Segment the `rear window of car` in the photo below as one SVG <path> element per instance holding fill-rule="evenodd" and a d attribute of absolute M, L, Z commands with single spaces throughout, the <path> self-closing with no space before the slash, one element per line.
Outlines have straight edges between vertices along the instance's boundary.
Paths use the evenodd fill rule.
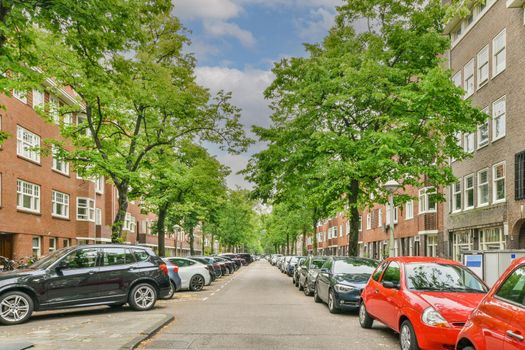
<path fill-rule="evenodd" d="M 133 249 L 132 251 L 135 256 L 136 260 L 140 262 L 148 260 L 149 256 L 149 255 L 145 250 L 141 249 Z"/>
<path fill-rule="evenodd" d="M 525 266 L 521 266 L 512 272 L 507 278 L 496 293 L 497 297 L 507 300 L 525 307 Z"/>
<path fill-rule="evenodd" d="M 129 249 L 121 248 L 103 248 L 103 254 L 102 265 L 107 266 L 122 265 L 135 263 L 136 261 L 134 256 Z"/>

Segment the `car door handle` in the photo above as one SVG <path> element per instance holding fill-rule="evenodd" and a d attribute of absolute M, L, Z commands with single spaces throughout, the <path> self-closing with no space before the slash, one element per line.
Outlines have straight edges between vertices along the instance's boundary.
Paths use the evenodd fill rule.
<path fill-rule="evenodd" d="M 378 294 L 379 292 L 379 290 L 377 289 L 375 289 L 375 293 Z"/>
<path fill-rule="evenodd" d="M 96 271 L 92 270 L 93 271 L 89 271 L 88 274 L 90 275 L 94 275 Z"/>
<path fill-rule="evenodd" d="M 524 341 L 525 339 L 525 337 L 519 334 L 509 330 L 506 332 L 508 336 L 520 341 Z"/>

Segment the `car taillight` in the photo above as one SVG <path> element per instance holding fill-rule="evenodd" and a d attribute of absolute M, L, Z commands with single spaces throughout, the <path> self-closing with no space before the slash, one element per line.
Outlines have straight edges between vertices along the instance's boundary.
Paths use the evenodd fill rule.
<path fill-rule="evenodd" d="M 180 272 L 179 271 L 179 267 L 175 265 L 173 268 L 173 271 L 176 273 Z"/>
<path fill-rule="evenodd" d="M 168 275 L 168 269 L 166 264 L 162 264 L 160 265 L 159 266 L 160 270 L 166 275 Z"/>

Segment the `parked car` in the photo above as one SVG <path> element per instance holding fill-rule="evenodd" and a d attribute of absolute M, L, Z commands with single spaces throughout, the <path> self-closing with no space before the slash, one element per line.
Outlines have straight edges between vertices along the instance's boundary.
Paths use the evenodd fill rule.
<path fill-rule="evenodd" d="M 288 264 L 293 257 L 294 256 L 285 256 L 285 257 L 282 261 L 279 267 L 280 267 L 280 271 L 283 273 L 287 273 L 286 269 Z"/>
<path fill-rule="evenodd" d="M 181 279 L 178 273 L 180 268 L 176 265 L 168 261 L 165 261 L 166 264 L 168 269 L 168 274 L 170 281 L 170 293 L 164 298 L 167 299 L 171 299 L 177 291 L 181 289 L 181 283 L 182 285 Z"/>
<path fill-rule="evenodd" d="M 215 278 L 219 278 L 223 275 L 221 266 L 220 265 L 219 261 L 214 258 L 207 256 L 202 256 L 198 257 L 194 257 L 192 258 L 197 259 L 198 262 L 200 258 L 202 261 L 206 261 L 209 264 L 211 264 L 213 271 L 214 276 L 215 274 Z"/>
<path fill-rule="evenodd" d="M 34 263 L 30 268 L 0 273 L 0 323 L 10 325 L 26 322 L 34 311 L 101 305 L 119 307 L 127 303 L 136 310 L 145 311 L 153 308 L 158 298 L 165 298 L 170 292 L 170 281 L 166 264 L 150 249 L 141 246 L 107 244 L 103 245 L 83 245 L 57 250 Z"/>
<path fill-rule="evenodd" d="M 270 263 L 274 266 L 276 265 L 277 261 L 282 255 L 283 254 L 273 254 L 270 259 Z"/>
<path fill-rule="evenodd" d="M 245 253 L 239 253 L 238 256 L 246 261 L 247 264 L 251 264 L 254 260 L 253 256 L 251 254 Z"/>
<path fill-rule="evenodd" d="M 246 265 L 247 264 L 245 260 L 241 258 L 236 254 L 229 253 L 227 254 L 221 254 L 220 256 L 224 258 L 228 259 L 236 263 L 238 269 L 244 265 Z"/>
<path fill-rule="evenodd" d="M 233 262 L 227 259 L 220 257 L 214 256 L 213 259 L 219 263 L 221 267 L 222 273 L 224 275 L 232 274 L 236 269 L 236 264 Z"/>
<path fill-rule="evenodd" d="M 301 258 L 304 258 L 301 256 L 292 256 L 290 260 L 288 262 L 285 268 L 285 272 L 288 276 L 293 277 L 293 275 L 294 269 L 297 264 Z"/>
<path fill-rule="evenodd" d="M 487 293 L 489 287 L 470 270 L 458 262 L 445 259 L 426 257 L 397 257 L 384 260 L 372 275 L 362 294 L 362 301 L 359 313 L 359 320 L 362 328 L 371 328 L 374 320 L 378 320 L 400 334 L 401 349 L 406 350 L 427 349 L 454 349 L 457 336 L 465 324 L 469 315 Z"/>
<path fill-rule="evenodd" d="M 299 290 L 303 290 L 306 296 L 311 296 L 313 293 L 317 276 L 321 268 L 324 263 L 328 258 L 327 256 L 309 256 L 303 267 L 299 270 Z"/>
<path fill-rule="evenodd" d="M 371 275 L 377 267 L 379 263 L 375 260 L 356 257 L 330 257 L 323 264 L 316 280 L 314 291 L 314 302 L 327 302 L 330 313 L 338 313 L 341 309 L 356 310 L 359 308 L 361 301 L 361 293 Z"/>
<path fill-rule="evenodd" d="M 199 257 L 193 256 L 190 257 L 190 259 L 196 261 L 205 265 L 208 270 L 210 274 L 211 280 L 211 282 L 214 282 L 217 277 L 216 277 L 213 265 L 207 260 Z"/>
<path fill-rule="evenodd" d="M 292 278 L 292 283 L 297 287 L 299 287 L 299 273 L 300 269 L 304 266 L 307 260 L 307 257 L 301 257 L 298 262 L 294 267 Z"/>
<path fill-rule="evenodd" d="M 471 314 L 465 326 L 460 333 L 457 339 L 456 350 L 489 350 L 493 349 L 512 350 L 525 349 L 525 257 L 513 262 L 500 278 L 475 310 Z"/>
<path fill-rule="evenodd" d="M 164 261 L 168 261 L 178 266 L 179 268 L 179 275 L 181 278 L 181 290 L 201 291 L 203 287 L 209 285 L 211 282 L 211 277 L 206 265 L 190 259 L 186 258 L 172 257 L 163 258 Z"/>

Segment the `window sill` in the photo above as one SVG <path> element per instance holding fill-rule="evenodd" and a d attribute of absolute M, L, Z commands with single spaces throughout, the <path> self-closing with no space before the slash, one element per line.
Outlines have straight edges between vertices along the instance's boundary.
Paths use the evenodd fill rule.
<path fill-rule="evenodd" d="M 506 203 L 506 199 L 502 199 L 504 200 L 499 200 L 495 201 L 497 200 L 493 201 L 492 205 L 493 204 L 499 204 Z"/>
<path fill-rule="evenodd" d="M 24 160 L 41 167 L 42 166 L 40 162 L 38 160 L 38 162 L 29 158 L 25 157 L 21 155 L 17 154 L 17 158 Z"/>
<path fill-rule="evenodd" d="M 489 144 L 489 142 L 486 143 L 482 145 L 478 145 L 477 147 L 477 151 L 478 150 L 482 149 L 488 146 Z"/>
<path fill-rule="evenodd" d="M 477 86 L 476 92 L 483 88 L 484 87 L 488 85 L 489 79 L 488 77 L 487 79 Z"/>
<path fill-rule="evenodd" d="M 69 217 L 60 216 L 58 215 L 52 214 L 52 218 L 59 220 L 67 221 L 71 221 Z"/>
<path fill-rule="evenodd" d="M 507 134 L 504 134 L 502 135 L 497 138 L 493 138 L 492 143 L 493 143 L 504 138 L 506 135 Z"/>
<path fill-rule="evenodd" d="M 498 76 L 504 72 L 506 71 L 506 66 L 505 68 L 501 70 L 501 71 L 497 73 L 492 75 L 492 79 L 496 78 Z M 494 66 L 492 71 L 494 72 Z"/>
<path fill-rule="evenodd" d="M 28 209 L 22 208 L 17 207 L 17 212 L 19 212 L 33 215 L 38 216 L 42 216 L 42 214 L 38 211 L 33 211 Z"/>
<path fill-rule="evenodd" d="M 478 203 L 477 208 L 481 208 L 488 207 L 489 205 L 489 203 L 482 203 L 484 204 L 479 204 Z"/>
<path fill-rule="evenodd" d="M 69 172 L 67 173 L 60 171 L 56 169 L 52 168 L 52 170 L 53 172 L 69 178 L 70 178 L 70 176 Z"/>
<path fill-rule="evenodd" d="M 81 222 L 94 223 L 95 221 L 96 220 L 81 219 L 77 217 L 76 220 Z"/>

